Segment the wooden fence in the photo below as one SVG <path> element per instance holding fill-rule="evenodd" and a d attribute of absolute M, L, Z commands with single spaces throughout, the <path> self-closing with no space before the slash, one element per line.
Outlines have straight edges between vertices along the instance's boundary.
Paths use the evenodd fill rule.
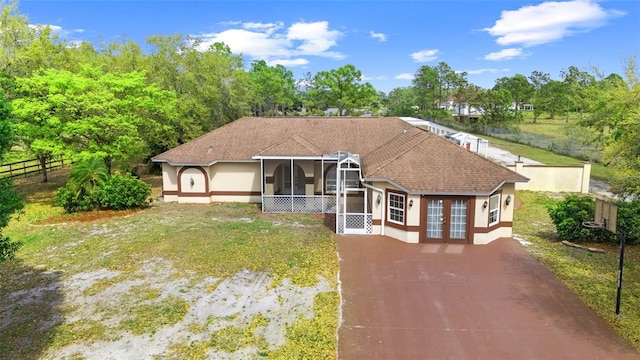
<path fill-rule="evenodd" d="M 5 178 L 12 178 L 22 176 L 26 177 L 30 175 L 42 173 L 40 162 L 38 159 L 31 159 L 29 160 L 21 161 L 10 163 L 0 165 L 0 179 Z M 65 164 L 65 159 L 61 158 L 57 158 L 55 159 L 51 159 L 47 161 L 47 169 L 51 170 L 63 167 Z M 66 160 L 67 166 L 72 161 Z"/>

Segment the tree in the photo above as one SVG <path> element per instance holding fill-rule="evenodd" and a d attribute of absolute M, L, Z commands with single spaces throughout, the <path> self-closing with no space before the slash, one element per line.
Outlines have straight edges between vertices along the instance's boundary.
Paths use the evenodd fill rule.
<path fill-rule="evenodd" d="M 13 130 L 11 124 L 9 120 L 10 115 L 10 111 L 9 104 L 5 100 L 4 95 L 2 90 L 0 88 L 0 163 L 2 162 L 4 154 L 10 150 L 13 144 L 13 139 L 14 135 Z"/>
<path fill-rule="evenodd" d="M 480 96 L 480 107 L 485 111 L 480 121 L 486 125 L 490 125 L 498 127 L 506 127 L 513 123 L 521 119 L 521 113 L 516 113 L 512 105 L 513 97 L 509 91 L 505 89 L 490 89 L 482 92 Z"/>
<path fill-rule="evenodd" d="M 596 130 L 598 135 L 595 141 L 604 147 L 603 160 L 608 164 L 616 167 L 621 170 L 622 176 L 612 180 L 612 190 L 624 197 L 635 198 L 640 198 L 640 145 L 640 92 L 640 77 L 636 57 L 630 57 L 626 62 L 624 78 L 616 74 L 605 77 L 601 74 L 595 73 L 599 80 L 588 90 L 588 111 L 590 115 L 581 121 L 582 125 L 588 126 Z"/>
<path fill-rule="evenodd" d="M 534 91 L 534 87 L 527 79 L 524 75 L 517 74 L 512 77 L 504 77 L 497 79 L 494 89 L 504 89 L 509 91 L 512 95 L 515 106 L 515 111 L 517 114 L 520 110 L 522 105 L 531 99 Z"/>
<path fill-rule="evenodd" d="M 419 109 L 417 105 L 416 96 L 416 87 L 406 87 L 404 88 L 396 88 L 391 91 L 387 97 L 388 107 L 388 115 L 393 116 L 406 116 L 411 117 L 416 116 Z"/>
<path fill-rule="evenodd" d="M 67 43 L 58 40 L 58 36 L 49 26 L 31 25 L 27 17 L 18 12 L 17 2 L 11 1 L 7 3 L 0 3 L 0 71 L 11 77 L 29 76 L 34 71 L 46 68 L 63 68 L 67 62 Z M 13 98 L 12 94 L 7 92 L 8 98 Z"/>
<path fill-rule="evenodd" d="M 18 79 L 20 98 L 13 101 L 17 121 L 16 126 L 18 135 L 40 161 L 43 169 L 43 181 L 47 181 L 45 164 L 50 157 L 67 153 L 79 155 L 90 154 L 104 159 L 110 172 L 114 161 L 124 163 L 132 158 L 148 156 L 150 148 L 161 146 L 153 142 L 170 141 L 173 139 L 161 140 L 159 134 L 167 133 L 165 123 L 173 117 L 176 100 L 174 95 L 153 85 L 147 85 L 145 74 L 137 71 L 121 74 L 104 72 L 93 67 L 86 67 L 78 74 L 63 70 L 48 70 L 28 78 Z"/>
<path fill-rule="evenodd" d="M 481 108 L 481 96 L 483 92 L 482 88 L 474 84 L 467 83 L 458 89 L 455 95 L 457 100 L 458 108 L 458 116 L 462 115 L 460 112 L 463 106 L 466 105 L 469 107 L 469 111 L 471 112 L 471 108 Z"/>
<path fill-rule="evenodd" d="M 180 120 L 173 125 L 177 132 L 180 144 L 200 135 L 248 114 L 249 110 L 248 102 L 250 77 L 244 69 L 241 56 L 232 55 L 229 47 L 222 43 L 216 43 L 204 48 L 200 40 L 175 36 L 151 36 L 146 41 L 154 48 L 147 62 L 147 74 L 151 83 L 158 84 L 161 88 L 174 92 L 178 100 L 175 118 Z"/>
<path fill-rule="evenodd" d="M 16 99 L 12 101 L 16 133 L 19 139 L 39 161 L 42 172 L 42 182 L 48 182 L 47 168 L 46 163 L 54 156 L 61 156 L 64 152 L 64 144 L 60 136 L 66 119 L 57 109 L 68 107 L 63 98 L 59 96 L 59 92 L 65 92 L 70 85 L 71 73 L 60 74 L 59 77 L 56 71 L 31 77 L 17 78 L 15 85 Z"/>
<path fill-rule="evenodd" d="M 0 179 L 0 262 L 14 257 L 15 253 L 20 246 L 20 242 L 13 241 L 2 234 L 2 229 L 7 226 L 12 215 L 23 207 L 23 200 L 15 191 L 11 182 L 9 179 Z M 5 154 L 10 149 L 11 141 L 11 125 L 9 122 L 10 110 L 0 90 L 0 164 Z"/>
<path fill-rule="evenodd" d="M 263 116 L 263 114 L 273 115 L 277 115 L 280 110 L 283 115 L 286 115 L 286 109 L 292 107 L 296 99 L 295 81 L 293 79 L 293 73 L 280 64 L 273 67 L 269 67 L 264 60 L 260 60 L 252 62 L 250 71 L 251 85 L 251 101 L 254 113 L 258 116 Z"/>
<path fill-rule="evenodd" d="M 419 110 L 428 116 L 436 113 L 437 107 L 436 101 L 440 98 L 438 98 L 439 86 L 438 73 L 435 68 L 426 65 L 419 68 L 412 82 L 413 86 L 415 87 Z"/>
<path fill-rule="evenodd" d="M 555 80 L 551 80 L 545 84 L 543 84 L 538 95 L 537 103 L 541 108 L 541 110 L 548 112 L 551 119 L 555 119 L 555 116 L 563 111 L 567 103 L 567 93 L 565 83 Z"/>
<path fill-rule="evenodd" d="M 580 111 L 581 118 L 583 118 L 585 103 L 586 91 L 595 81 L 594 77 L 586 71 L 580 71 L 576 66 L 571 66 L 566 70 L 562 70 L 561 73 L 565 87 L 567 104 L 566 115 L 566 120 L 568 123 L 569 113 L 570 110 L 576 111 Z"/>
<path fill-rule="evenodd" d="M 532 102 L 534 106 L 534 114 L 533 123 L 536 123 L 538 117 L 541 113 L 544 108 L 545 108 L 547 99 L 546 99 L 542 90 L 543 86 L 549 82 L 550 78 L 548 73 L 544 73 L 536 70 L 531 73 L 529 79 L 533 87 Z"/>
<path fill-rule="evenodd" d="M 328 71 L 322 71 L 316 74 L 314 78 L 314 87 L 311 91 L 311 97 L 315 99 L 327 96 L 327 105 L 337 107 L 339 116 L 349 115 L 356 109 L 369 107 L 377 101 L 377 93 L 373 86 L 367 82 L 363 84 L 361 82 L 363 74 L 352 65 L 348 64 L 340 68 Z"/>

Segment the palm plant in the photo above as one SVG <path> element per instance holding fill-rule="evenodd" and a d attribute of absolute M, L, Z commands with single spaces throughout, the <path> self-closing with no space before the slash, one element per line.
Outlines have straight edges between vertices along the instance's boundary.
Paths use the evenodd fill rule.
<path fill-rule="evenodd" d="M 93 156 L 82 160 L 74 165 L 70 175 L 69 183 L 76 191 L 78 197 L 92 193 L 95 188 L 108 180 L 110 175 L 107 167 L 103 159 Z"/>

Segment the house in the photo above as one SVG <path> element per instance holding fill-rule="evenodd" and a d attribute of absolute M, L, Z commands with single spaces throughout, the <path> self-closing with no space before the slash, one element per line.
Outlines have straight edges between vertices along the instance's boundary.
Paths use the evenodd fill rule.
<path fill-rule="evenodd" d="M 244 117 L 186 143 L 152 158 L 163 166 L 163 200 L 185 203 L 237 202 L 260 203 L 264 212 L 311 212 L 324 213 L 335 219 L 335 231 L 340 234 L 380 234 L 413 243 L 422 242 L 486 244 L 498 238 L 511 236 L 515 190 L 515 182 L 527 182 L 527 178 L 461 147 L 431 132 L 414 126 L 398 118 L 322 117 L 291 117 L 267 118 Z"/>

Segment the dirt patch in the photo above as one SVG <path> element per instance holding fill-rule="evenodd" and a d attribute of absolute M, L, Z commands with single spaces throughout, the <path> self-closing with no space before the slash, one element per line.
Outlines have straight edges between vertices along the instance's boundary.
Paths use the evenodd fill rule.
<path fill-rule="evenodd" d="M 179 274 L 169 261 L 161 258 L 154 258 L 143 263 L 135 272 L 124 277 L 121 272 L 104 269 L 76 274 L 55 285 L 65 295 L 61 307 L 65 309 L 65 318 L 49 318 L 48 326 L 67 326 L 72 329 L 76 324 L 90 322 L 107 330 L 100 337 L 84 341 L 76 341 L 46 353 L 45 358 L 61 358 L 80 357 L 88 359 L 150 359 L 171 354 L 173 347 L 200 341 L 208 341 L 213 333 L 228 327 L 244 328 L 259 314 L 268 320 L 254 332 L 266 340 L 271 351 L 285 344 L 286 329 L 296 321 L 313 317 L 313 300 L 317 294 L 333 290 L 328 282 L 321 278 L 314 287 L 299 287 L 285 279 L 277 286 L 272 286 L 272 280 L 267 273 L 242 271 L 226 279 L 207 278 L 196 281 L 188 274 Z M 131 319 L 133 309 L 148 304 L 153 305 L 171 297 L 181 299 L 189 308 L 179 322 L 160 327 L 156 332 L 137 335 L 123 329 L 123 323 Z M 54 290 L 45 285 L 13 292 L 9 295 L 18 306 L 29 304 L 41 298 L 43 293 Z M 255 349 L 244 347 L 232 353 L 210 349 L 207 356 L 211 358 L 245 358 L 255 355 Z M 13 321 L 9 313 L 2 321 L 7 324 Z"/>

